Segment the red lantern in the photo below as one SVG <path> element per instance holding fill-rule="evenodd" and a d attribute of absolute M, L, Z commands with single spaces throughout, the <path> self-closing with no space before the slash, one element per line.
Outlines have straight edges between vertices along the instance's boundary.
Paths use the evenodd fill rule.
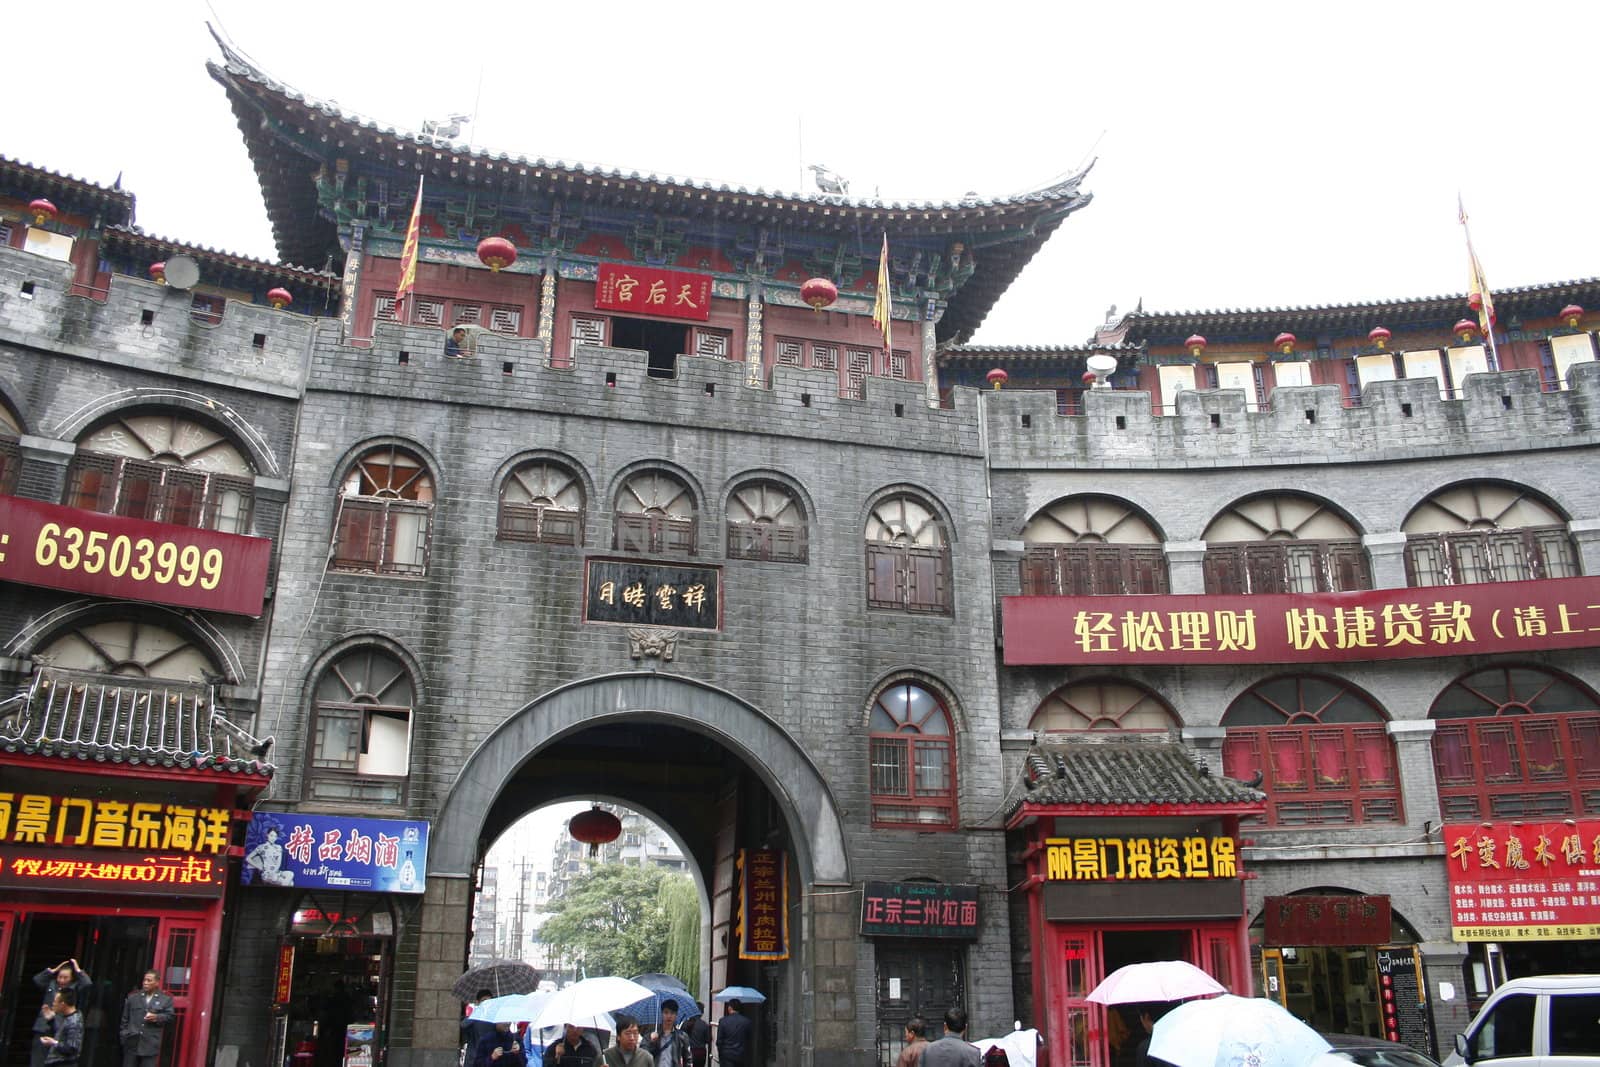
<path fill-rule="evenodd" d="M 829 279 L 821 277 L 813 277 L 802 284 L 800 294 L 803 301 L 815 310 L 820 311 L 834 304 L 837 299 L 838 293 L 836 285 Z"/>
<path fill-rule="evenodd" d="M 1566 321 L 1569 328 L 1577 329 L 1580 320 L 1584 313 L 1584 309 L 1579 305 L 1574 303 L 1566 306 L 1559 313 L 1561 318 Z"/>
<path fill-rule="evenodd" d="M 1296 336 L 1289 332 L 1285 331 L 1276 336 L 1274 340 L 1274 344 L 1284 355 L 1292 355 L 1295 344 L 1297 340 Z"/>
<path fill-rule="evenodd" d="M 987 372 L 986 379 L 991 385 L 993 389 L 998 390 L 1009 380 L 1008 372 L 1002 368 L 996 367 Z"/>
<path fill-rule="evenodd" d="M 152 280 L 160 284 L 165 284 L 165 261 L 152 263 L 148 269 L 148 272 Z"/>
<path fill-rule="evenodd" d="M 268 301 L 274 309 L 281 309 L 292 302 L 292 295 L 286 288 L 279 287 L 268 290 L 267 297 Z"/>
<path fill-rule="evenodd" d="M 620 836 L 622 828 L 620 820 L 615 815 L 596 806 L 573 817 L 569 822 L 569 832 L 575 840 L 589 845 L 589 857 L 597 856 L 599 846 L 614 841 Z"/>
<path fill-rule="evenodd" d="M 482 239 L 477 246 L 477 257 L 493 271 L 497 272 L 515 262 L 518 256 L 516 247 L 510 240 L 499 236 Z"/>
<path fill-rule="evenodd" d="M 1470 308 L 1474 311 L 1481 311 L 1483 304 L 1483 298 L 1481 293 L 1475 292 L 1468 293 L 1468 303 Z"/>
<path fill-rule="evenodd" d="M 1385 349 L 1388 342 L 1392 335 L 1390 330 L 1382 326 L 1377 326 L 1370 331 L 1368 336 L 1370 341 L 1380 349 Z"/>
<path fill-rule="evenodd" d="M 1473 334 L 1478 330 L 1479 326 L 1475 321 L 1467 318 L 1462 318 L 1455 323 L 1453 329 L 1463 344 L 1470 342 Z"/>
<path fill-rule="evenodd" d="M 1081 380 L 1087 388 L 1092 388 L 1096 384 L 1097 376 L 1093 370 L 1086 370 L 1081 376 Z"/>
<path fill-rule="evenodd" d="M 1193 356 L 1200 357 L 1208 343 L 1205 337 L 1196 333 L 1185 340 L 1185 345 L 1190 351 Z"/>
<path fill-rule="evenodd" d="M 42 225 L 47 221 L 55 219 L 58 213 L 56 206 L 46 198 L 39 198 L 29 202 L 28 211 L 33 215 L 35 225 Z"/>

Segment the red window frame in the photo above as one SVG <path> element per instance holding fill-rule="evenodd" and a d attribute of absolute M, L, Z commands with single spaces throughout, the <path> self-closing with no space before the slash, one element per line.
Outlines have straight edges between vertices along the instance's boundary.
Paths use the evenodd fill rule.
<path fill-rule="evenodd" d="M 1404 821 L 1395 749 L 1383 723 L 1229 728 L 1223 748 L 1224 774 L 1248 781 L 1258 769 L 1263 773 L 1262 788 L 1268 796 L 1265 825 L 1282 828 L 1397 823 Z"/>
<path fill-rule="evenodd" d="M 1600 815 L 1600 698 L 1572 680 L 1542 669 L 1519 664 L 1494 666 L 1463 676 L 1442 692 L 1430 716 L 1437 722 L 1431 746 L 1441 813 L 1446 821 L 1564 817 Z M 1440 711 L 1460 695 L 1481 706 L 1481 714 Z M 1573 700 L 1589 703 L 1589 708 L 1573 708 Z"/>
<path fill-rule="evenodd" d="M 1264 820 L 1247 820 L 1270 827 L 1287 828 L 1396 824 L 1404 821 L 1397 757 L 1384 713 L 1365 696 L 1337 679 L 1299 674 L 1263 680 L 1236 699 L 1221 720 L 1227 731 L 1222 753 L 1225 775 L 1249 781 L 1259 770 L 1268 805 Z M 1285 687 L 1293 683 L 1292 700 Z"/>
<path fill-rule="evenodd" d="M 957 775 L 953 720 L 940 697 L 933 690 L 913 682 L 901 681 L 882 690 L 874 704 L 874 717 L 880 708 L 898 724 L 895 732 L 874 731 L 869 734 L 869 781 L 873 827 L 927 830 L 953 830 L 956 825 Z M 898 717 L 885 697 L 896 689 L 917 689 L 931 697 L 931 710 L 916 721 Z M 943 788 L 919 784 L 924 769 L 942 765 Z M 944 733 L 924 733 L 924 725 L 937 716 L 943 724 Z M 912 815 L 895 815 L 895 809 Z"/>

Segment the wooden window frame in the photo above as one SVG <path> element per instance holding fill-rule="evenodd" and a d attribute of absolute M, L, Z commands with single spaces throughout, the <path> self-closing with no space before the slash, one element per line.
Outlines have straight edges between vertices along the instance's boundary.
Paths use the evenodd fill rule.
<path fill-rule="evenodd" d="M 254 515 L 254 483 L 250 479 L 104 453 L 79 451 L 69 466 L 62 502 L 65 506 L 201 529 L 217 530 L 223 497 L 237 492 L 240 502 L 234 529 L 222 532 L 249 534 Z M 181 488 L 191 489 L 191 499 L 199 501 L 190 513 L 177 514 Z M 134 493 L 135 486 L 143 486 L 144 493 Z"/>
<path fill-rule="evenodd" d="M 1577 576 L 1582 573 L 1579 557 L 1568 529 L 1560 524 L 1507 529 L 1407 535 L 1404 560 L 1409 587 L 1430 587 Z"/>
<path fill-rule="evenodd" d="M 958 826 L 956 801 L 958 790 L 954 721 L 941 697 L 926 686 L 900 681 L 884 690 L 911 685 L 932 697 L 947 730 L 944 734 L 924 734 L 916 724 L 903 723 L 893 732 L 874 731 L 869 734 L 868 769 L 872 827 L 932 831 L 954 831 Z M 928 789 L 918 785 L 919 768 L 936 766 L 942 767 L 943 788 Z M 883 809 L 900 809 L 913 817 L 886 815 Z"/>
<path fill-rule="evenodd" d="M 22 465 L 22 455 L 19 442 L 15 439 L 0 437 L 0 495 L 13 495 L 19 483 Z"/>
<path fill-rule="evenodd" d="M 1208 545 L 1203 562 L 1206 594 L 1215 596 L 1296 593 L 1321 593 L 1372 589 L 1371 564 L 1360 539 L 1297 539 L 1293 540 L 1237 542 Z"/>
<path fill-rule="evenodd" d="M 334 549 L 329 569 L 339 572 L 413 578 L 425 576 L 431 556 L 432 515 L 433 503 L 373 497 L 347 496 L 342 498 L 334 535 Z M 395 535 L 400 515 L 421 515 L 421 560 L 417 562 L 399 562 L 394 557 Z M 355 545 L 359 525 L 365 525 L 365 551 L 355 553 L 348 550 Z"/>
<path fill-rule="evenodd" d="M 1264 826 L 1284 829 L 1395 824 L 1404 822 L 1401 790 L 1394 744 L 1384 723 L 1308 723 L 1279 726 L 1227 727 L 1223 751 L 1224 775 L 1249 781 L 1259 769 L 1263 776 L 1260 788 L 1268 794 Z"/>
<path fill-rule="evenodd" d="M 679 553 L 692 556 L 697 554 L 697 537 L 698 515 L 692 512 L 688 517 L 676 517 L 646 512 L 618 512 L 615 517 L 612 550 L 650 554 Z"/>
<path fill-rule="evenodd" d="M 1168 565 L 1163 547 L 1159 545 L 1134 545 L 1099 543 L 1029 546 L 1024 552 L 1020 565 L 1022 595 L 1072 596 L 1168 594 L 1170 590 Z"/>
<path fill-rule="evenodd" d="M 869 608 L 893 610 L 911 613 L 950 616 L 954 614 L 953 582 L 951 576 L 951 556 L 947 545 L 930 547 L 871 541 L 866 543 L 867 600 Z"/>

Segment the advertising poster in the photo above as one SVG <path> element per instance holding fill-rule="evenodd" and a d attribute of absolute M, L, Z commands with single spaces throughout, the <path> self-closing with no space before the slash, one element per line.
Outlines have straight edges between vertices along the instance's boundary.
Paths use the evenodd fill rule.
<path fill-rule="evenodd" d="M 248 828 L 241 874 L 241 884 L 291 888 L 328 888 L 421 894 L 425 891 L 428 832 L 428 822 L 269 812 L 258 812 Z"/>

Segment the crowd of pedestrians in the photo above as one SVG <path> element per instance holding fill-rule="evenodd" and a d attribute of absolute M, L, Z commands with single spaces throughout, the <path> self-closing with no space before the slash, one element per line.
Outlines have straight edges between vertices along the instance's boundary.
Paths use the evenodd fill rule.
<path fill-rule="evenodd" d="M 660 1006 L 661 1023 L 645 1037 L 638 1020 L 620 1013 L 613 1016 L 615 1028 L 612 1043 L 603 1049 L 601 1033 L 568 1022 L 559 1036 L 541 1049 L 533 1042 L 539 1036 L 529 1031 L 519 1032 L 512 1024 L 476 1021 L 469 1015 L 460 1022 L 464 1042 L 463 1067 L 529 1067 L 530 1063 L 549 1067 L 708 1067 L 713 1040 L 711 1026 L 703 1017 L 703 1005 L 695 1001 L 696 1012 L 686 1019 L 680 1019 L 680 1004 L 674 999 L 665 999 Z M 738 1001 L 729 1001 L 715 1037 L 718 1067 L 747 1067 L 752 1025 Z M 478 1004 L 489 998 L 491 992 L 482 989 L 473 1001 Z"/>

